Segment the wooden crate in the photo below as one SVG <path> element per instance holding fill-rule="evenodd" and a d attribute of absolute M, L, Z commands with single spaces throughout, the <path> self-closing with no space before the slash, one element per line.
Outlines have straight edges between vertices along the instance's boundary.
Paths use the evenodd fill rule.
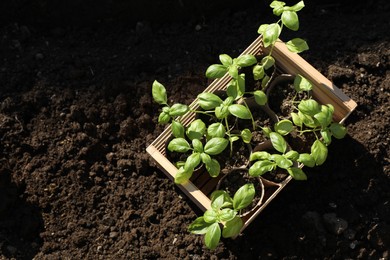
<path fill-rule="evenodd" d="M 310 64 L 297 54 L 290 52 L 282 41 L 278 41 L 273 50 L 273 56 L 276 60 L 277 66 L 283 73 L 296 74 L 300 74 L 312 82 L 314 86 L 313 91 L 313 97 L 322 104 L 331 104 L 335 107 L 334 118 L 335 122 L 343 122 L 356 107 L 357 105 L 352 99 L 347 96 L 330 81 L 314 68 Z M 219 178 L 212 178 L 205 174 L 198 175 L 194 174 L 188 183 L 182 185 L 178 185 L 181 189 L 201 210 L 205 211 L 211 207 L 211 202 L 208 196 L 214 190 Z M 171 161 L 168 160 L 165 152 L 167 141 L 171 136 L 170 124 L 155 141 L 147 147 L 147 151 L 157 164 L 157 165 L 172 181 L 178 170 Z M 293 178 L 289 177 L 280 183 L 276 183 L 264 181 L 265 189 L 265 195 L 262 204 L 251 214 L 247 215 L 244 219 L 244 226 L 241 231 L 247 227 L 258 215 Z M 266 54 L 269 50 L 263 47 L 261 35 L 241 54 L 251 54 L 255 55 Z M 218 90 L 225 90 L 231 79 L 227 73 L 224 77 L 215 80 L 206 88 L 204 92 L 214 92 Z M 183 116 L 180 120 L 187 127 L 195 118 L 195 114 L 190 112 Z M 195 100 L 189 107 L 194 110 L 198 108 Z"/>

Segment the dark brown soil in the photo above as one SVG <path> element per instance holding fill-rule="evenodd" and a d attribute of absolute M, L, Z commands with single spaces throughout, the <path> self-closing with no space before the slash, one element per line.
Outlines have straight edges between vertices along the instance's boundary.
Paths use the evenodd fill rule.
<path fill-rule="evenodd" d="M 208 65 L 217 62 L 221 52 L 235 57 L 255 39 L 258 25 L 274 19 L 265 2 L 247 2 L 240 10 L 226 9 L 214 12 L 216 16 L 200 15 L 181 22 L 163 23 L 158 20 L 133 23 L 115 19 L 116 15 L 83 26 L 71 25 L 58 21 L 52 24 L 49 16 L 40 18 L 40 23 L 35 23 L 32 16 L 23 23 L 12 15 L 0 28 L 0 254 L 2 259 L 302 259 L 389 259 L 390 250 L 390 139 L 389 2 L 381 1 L 329 1 L 308 1 L 301 14 L 301 37 L 306 38 L 311 48 L 304 57 L 359 104 L 347 121 L 349 136 L 331 143 L 328 160 L 322 167 L 306 170 L 309 180 L 305 182 L 292 181 L 237 240 L 223 240 L 216 250 L 211 252 L 204 247 L 200 236 L 191 235 L 186 228 L 200 213 L 185 195 L 157 168 L 144 150 L 164 129 L 157 125 L 158 108 L 151 100 L 151 84 L 156 79 L 166 85 L 171 100 L 188 104 L 207 84 L 204 73 Z M 74 15 L 89 13 L 77 5 Z M 297 35 L 287 34 L 285 40 Z M 5 8 L 0 13 L 5 14 L 10 10 Z M 36 4 L 35 8 L 47 8 Z M 100 5 L 101 11 L 108 6 Z"/>

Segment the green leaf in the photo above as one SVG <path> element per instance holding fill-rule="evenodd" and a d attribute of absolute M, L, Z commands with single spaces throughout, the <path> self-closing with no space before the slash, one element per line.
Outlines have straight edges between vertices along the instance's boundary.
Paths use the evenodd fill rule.
<path fill-rule="evenodd" d="M 257 177 L 262 175 L 267 172 L 269 172 L 275 169 L 276 163 L 273 162 L 268 160 L 261 160 L 263 161 L 258 161 L 253 164 L 250 168 L 249 171 L 249 175 L 253 177 Z"/>
<path fill-rule="evenodd" d="M 292 168 L 287 169 L 288 173 L 296 180 L 307 180 L 307 177 L 305 173 L 304 173 L 302 169 L 296 167 L 292 167 Z"/>
<path fill-rule="evenodd" d="M 228 96 L 234 98 L 232 99 L 237 99 L 238 95 L 238 87 L 237 80 L 233 79 L 229 82 L 229 83 L 227 87 L 227 90 L 226 91 Z"/>
<path fill-rule="evenodd" d="M 265 75 L 264 67 L 262 65 L 258 65 L 258 64 L 254 66 L 252 70 L 253 72 L 254 80 L 258 80 L 262 79 Z"/>
<path fill-rule="evenodd" d="M 159 104 L 167 104 L 167 95 L 165 87 L 160 83 L 156 80 L 155 80 L 152 85 L 152 94 L 154 101 L 158 103 Z"/>
<path fill-rule="evenodd" d="M 262 80 L 262 83 L 261 84 L 263 89 L 265 89 L 268 84 L 270 80 L 270 77 L 267 75 L 266 74 Z"/>
<path fill-rule="evenodd" d="M 203 153 L 203 146 L 202 142 L 198 139 L 193 139 L 192 142 L 192 147 L 193 147 L 195 152 L 202 153 Z"/>
<path fill-rule="evenodd" d="M 245 129 L 241 131 L 241 137 L 244 143 L 245 143 L 249 144 L 251 141 L 252 137 L 252 133 L 249 129 Z"/>
<path fill-rule="evenodd" d="M 229 112 L 229 106 L 227 105 L 221 104 L 223 105 L 218 106 L 215 110 L 215 114 L 218 119 L 222 119 L 227 117 L 230 113 Z"/>
<path fill-rule="evenodd" d="M 206 132 L 206 126 L 204 122 L 200 119 L 196 119 L 190 124 L 186 131 L 188 138 L 192 139 L 190 140 L 197 139 L 201 139 Z"/>
<path fill-rule="evenodd" d="M 204 217 L 204 221 L 211 224 L 216 222 L 218 221 L 217 216 L 218 218 L 218 213 L 214 209 L 210 209 L 206 211 L 205 212 L 203 216 Z"/>
<path fill-rule="evenodd" d="M 224 125 L 218 122 L 210 125 L 207 130 L 207 135 L 211 137 L 224 137 L 226 132 Z"/>
<path fill-rule="evenodd" d="M 289 120 L 285 119 L 276 123 L 274 128 L 276 132 L 282 135 L 286 135 L 290 133 L 293 129 L 293 123 Z"/>
<path fill-rule="evenodd" d="M 228 192 L 222 191 L 216 191 L 212 193 L 211 198 L 212 203 L 211 204 L 212 209 L 216 210 L 220 210 L 225 204 L 226 206 L 226 202 L 229 203 L 229 200 L 226 201 L 229 197 L 227 193 Z"/>
<path fill-rule="evenodd" d="M 203 152 L 202 154 L 201 152 L 201 159 L 204 164 L 206 164 L 210 163 L 211 159 L 210 155 L 207 154 Z"/>
<path fill-rule="evenodd" d="M 263 35 L 265 31 L 269 24 L 262 24 L 258 29 L 258 33 Z"/>
<path fill-rule="evenodd" d="M 290 52 L 296 53 L 300 53 L 309 49 L 309 47 L 306 41 L 300 38 L 295 38 L 291 40 L 287 42 L 286 41 L 286 46 Z"/>
<path fill-rule="evenodd" d="M 218 219 L 222 222 L 224 222 L 231 221 L 237 214 L 238 213 L 234 210 L 229 208 L 225 208 L 220 211 L 218 215 Z"/>
<path fill-rule="evenodd" d="M 285 156 L 277 154 L 273 154 L 272 156 L 271 154 L 271 160 L 274 160 L 276 162 L 277 166 L 283 169 L 287 169 L 293 165 L 293 162 L 285 157 Z"/>
<path fill-rule="evenodd" d="M 230 113 L 238 118 L 243 119 L 251 119 L 251 113 L 248 108 L 243 105 L 237 104 L 233 104 L 228 107 L 228 109 Z"/>
<path fill-rule="evenodd" d="M 263 127 L 262 130 L 265 136 L 269 137 L 271 132 L 273 131 L 268 127 Z"/>
<path fill-rule="evenodd" d="M 231 106 L 229 105 L 233 104 L 234 100 L 235 99 L 231 97 L 227 97 L 223 102 L 224 105 L 227 106 Z"/>
<path fill-rule="evenodd" d="M 292 150 L 288 152 L 284 155 L 284 157 L 293 161 L 296 161 L 299 157 L 299 153 L 296 151 Z"/>
<path fill-rule="evenodd" d="M 281 1 L 273 1 L 270 5 L 271 8 L 273 8 L 273 14 L 277 16 L 280 16 L 281 15 L 283 11 L 283 7 L 285 6 L 285 3 Z"/>
<path fill-rule="evenodd" d="M 257 60 L 255 56 L 251 54 L 243 54 L 237 58 L 237 65 L 241 67 L 246 67 L 251 66 L 257 63 Z"/>
<path fill-rule="evenodd" d="M 327 147 L 319 140 L 316 140 L 311 147 L 311 154 L 313 157 L 316 163 L 316 165 L 321 165 L 325 162 L 327 157 L 328 151 Z"/>
<path fill-rule="evenodd" d="M 183 184 L 189 180 L 191 178 L 193 171 L 192 169 L 188 170 L 185 170 L 184 167 L 180 167 L 177 172 L 175 176 L 174 177 L 174 182 L 177 184 Z"/>
<path fill-rule="evenodd" d="M 264 151 L 259 151 L 251 153 L 250 157 L 250 161 L 259 160 L 268 160 L 272 157 L 271 156 L 268 152 Z"/>
<path fill-rule="evenodd" d="M 204 92 L 200 94 L 199 94 L 197 98 L 198 98 L 198 102 L 199 106 L 205 110 L 211 110 L 219 106 L 223 102 L 221 98 L 214 94 L 212 93 Z"/>
<path fill-rule="evenodd" d="M 332 134 L 331 134 L 330 130 L 326 129 L 324 129 L 320 131 L 320 133 L 323 139 L 324 144 L 327 146 L 329 146 L 331 142 L 332 138 L 331 139 Z"/>
<path fill-rule="evenodd" d="M 238 235 L 240 232 L 243 226 L 243 222 L 241 218 L 237 216 L 231 220 L 225 223 L 224 227 L 222 231 L 222 236 L 225 238 L 233 237 Z"/>
<path fill-rule="evenodd" d="M 332 111 L 329 107 L 325 105 L 321 105 L 321 112 L 318 113 L 314 115 L 314 117 L 320 124 L 322 128 L 324 128 L 331 124 L 333 115 Z"/>
<path fill-rule="evenodd" d="M 295 89 L 298 93 L 304 91 L 308 91 L 312 90 L 313 86 L 311 82 L 301 75 L 299 74 L 298 73 L 294 79 L 294 87 Z"/>
<path fill-rule="evenodd" d="M 231 65 L 233 62 L 232 58 L 229 55 L 225 54 L 221 54 L 220 56 L 219 54 L 219 59 L 223 65 L 227 67 Z"/>
<path fill-rule="evenodd" d="M 220 210 L 219 209 L 227 207 L 232 207 L 233 203 L 233 201 L 232 199 L 226 191 L 220 190 L 216 190 L 211 194 L 210 198 L 212 202 L 212 208 L 216 209 Z M 217 200 L 218 197 L 218 202 Z M 220 197 L 221 196 L 223 197 Z"/>
<path fill-rule="evenodd" d="M 264 47 L 267 47 L 274 44 L 279 37 L 281 30 L 279 24 L 275 23 L 271 24 L 269 24 L 266 28 L 263 35 L 263 39 Z"/>
<path fill-rule="evenodd" d="M 251 182 L 250 184 L 246 184 L 239 188 L 235 194 L 234 193 L 233 202 L 233 208 L 238 211 L 245 208 L 251 204 L 255 195 L 255 188 L 253 184 Z"/>
<path fill-rule="evenodd" d="M 189 108 L 187 105 L 177 103 L 171 106 L 169 110 L 169 115 L 173 117 L 177 116 L 181 116 L 188 112 Z"/>
<path fill-rule="evenodd" d="M 300 154 L 298 159 L 296 160 L 301 163 L 303 163 L 305 166 L 310 167 L 314 167 L 315 165 L 315 159 L 311 155 L 307 153 L 302 153 L 304 154 Z"/>
<path fill-rule="evenodd" d="M 261 63 L 265 70 L 266 70 L 272 67 L 272 65 L 273 67 L 275 63 L 275 59 L 271 56 L 267 55 L 269 56 L 265 56 L 262 60 Z"/>
<path fill-rule="evenodd" d="M 286 153 L 285 152 L 287 148 L 287 144 L 283 137 L 278 133 L 274 132 L 271 132 L 270 135 L 270 139 L 274 148 L 278 151 L 282 153 Z"/>
<path fill-rule="evenodd" d="M 162 111 L 159 116 L 158 121 L 161 124 L 165 124 L 169 122 L 171 118 L 169 114 L 163 111 Z"/>
<path fill-rule="evenodd" d="M 314 128 L 318 126 L 318 125 L 314 119 L 309 115 L 304 114 L 300 111 L 298 111 L 298 115 L 304 125 L 308 127 Z"/>
<path fill-rule="evenodd" d="M 297 12 L 301 10 L 305 5 L 304 6 L 304 1 L 301 1 L 291 7 L 290 8 L 291 10 Z"/>
<path fill-rule="evenodd" d="M 232 143 L 239 140 L 239 137 L 237 136 L 231 136 L 229 139 L 231 143 Z"/>
<path fill-rule="evenodd" d="M 176 138 L 184 138 L 184 135 L 185 131 L 184 127 L 180 122 L 176 121 L 172 121 L 171 127 L 172 133 Z"/>
<path fill-rule="evenodd" d="M 309 100 L 302 100 L 298 106 L 299 111 L 300 111 L 305 114 L 311 116 L 313 116 L 321 111 L 321 108 L 317 101 L 316 101 L 312 99 L 307 99 Z"/>
<path fill-rule="evenodd" d="M 191 148 L 188 142 L 183 138 L 174 138 L 169 142 L 168 147 L 167 147 L 169 151 L 173 152 L 177 152 L 184 153 L 188 151 Z"/>
<path fill-rule="evenodd" d="M 255 99 L 255 102 L 260 105 L 261 105 L 261 106 L 266 104 L 268 100 L 267 97 L 267 96 L 264 92 L 260 90 L 256 90 L 253 94 Z"/>
<path fill-rule="evenodd" d="M 329 128 L 329 129 L 332 133 L 332 134 L 336 139 L 340 139 L 344 138 L 347 133 L 347 128 L 342 125 L 338 123 L 332 123 Z"/>
<path fill-rule="evenodd" d="M 301 127 L 302 125 L 302 121 L 301 119 L 297 113 L 293 113 L 292 111 L 291 115 L 293 122 L 295 125 Z"/>
<path fill-rule="evenodd" d="M 276 8 L 280 8 L 286 5 L 286 3 L 281 1 L 272 1 L 270 5 L 270 7 L 274 9 Z"/>
<path fill-rule="evenodd" d="M 214 178 L 218 176 L 220 172 L 220 166 L 219 162 L 215 159 L 212 159 L 206 163 L 205 164 L 207 172 L 211 175 L 210 176 Z"/>
<path fill-rule="evenodd" d="M 237 84 L 238 96 L 241 97 L 245 94 L 245 73 L 244 75 L 243 73 L 239 75 L 237 79 Z"/>
<path fill-rule="evenodd" d="M 221 235 L 221 231 L 220 227 L 218 223 L 214 223 L 209 226 L 205 235 L 205 245 L 211 250 L 215 249 L 217 246 L 220 240 Z"/>
<path fill-rule="evenodd" d="M 228 70 L 229 69 L 225 66 L 220 64 L 214 64 L 210 66 L 209 66 L 207 70 L 206 71 L 206 77 L 212 79 L 218 78 L 222 78 L 226 73 Z"/>
<path fill-rule="evenodd" d="M 284 11 L 281 16 L 282 22 L 285 26 L 291 30 L 296 31 L 299 29 L 299 21 L 297 13 L 294 11 Z"/>
<path fill-rule="evenodd" d="M 208 228 L 210 225 L 209 223 L 205 222 L 204 217 L 202 216 L 197 218 L 189 225 L 188 229 L 190 233 L 194 234 L 201 235 L 206 233 Z"/>
<path fill-rule="evenodd" d="M 238 77 L 238 69 L 237 65 L 233 64 L 228 68 L 228 72 L 231 77 L 235 79 L 239 78 Z"/>
<path fill-rule="evenodd" d="M 229 143 L 229 142 L 227 139 L 218 137 L 213 137 L 215 138 L 211 138 L 206 144 L 204 148 L 204 152 L 210 155 L 216 155 L 220 153 L 226 148 Z"/>
<path fill-rule="evenodd" d="M 184 166 L 184 169 L 187 171 L 192 171 L 200 164 L 201 160 L 200 153 L 196 152 L 194 153 L 193 153 L 189 156 L 187 158 L 186 162 Z"/>

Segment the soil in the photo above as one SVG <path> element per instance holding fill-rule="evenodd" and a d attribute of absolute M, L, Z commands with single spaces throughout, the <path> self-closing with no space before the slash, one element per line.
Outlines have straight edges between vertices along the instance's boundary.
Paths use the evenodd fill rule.
<path fill-rule="evenodd" d="M 350 134 L 345 139 L 332 141 L 327 162 L 323 166 L 307 170 L 307 182 L 292 181 L 251 224 L 240 237 L 234 240 L 224 239 L 214 252 L 203 247 L 202 237 L 189 234 L 187 227 L 201 212 L 152 162 L 145 149 L 164 129 L 156 123 L 159 107 L 151 101 L 151 85 L 156 78 L 167 87 L 169 99 L 188 104 L 207 86 L 204 71 L 210 64 L 218 62 L 218 54 L 223 53 L 237 57 L 256 37 L 257 26 L 274 20 L 266 2 L 248 1 L 237 10 L 229 6 L 210 15 L 198 9 L 195 15 L 178 21 L 165 22 L 161 16 L 157 19 L 133 21 L 117 19 L 115 12 L 108 17 L 83 23 L 72 17 L 72 25 L 65 20 L 55 20 L 56 15 L 39 16 L 39 22 L 34 22 L 34 14 L 20 11 L 23 15 L 4 15 L 11 9 L 1 8 L 2 19 L 0 46 L 0 254 L 2 259 L 284 259 L 388 259 L 390 244 L 390 121 L 389 22 L 390 2 L 385 0 L 360 2 L 327 0 L 323 1 L 308 1 L 300 14 L 300 36 L 308 41 L 311 50 L 301 55 L 359 104 L 346 122 Z M 76 5 L 68 15 L 82 17 L 91 3 L 86 0 L 84 6 Z M 106 11 L 107 5 L 93 4 L 93 10 Z M 36 8 L 56 8 L 37 0 Z M 292 33 L 285 33 L 285 41 L 296 36 Z"/>

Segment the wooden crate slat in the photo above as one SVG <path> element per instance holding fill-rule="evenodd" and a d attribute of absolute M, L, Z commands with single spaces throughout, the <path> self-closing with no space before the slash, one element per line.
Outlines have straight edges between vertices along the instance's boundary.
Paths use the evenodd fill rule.
<path fill-rule="evenodd" d="M 178 185 L 181 190 L 202 210 L 204 211 L 211 208 L 211 202 L 209 198 L 191 182 L 189 181 L 182 185 Z M 163 170 L 169 178 L 173 181 L 178 169 L 163 155 L 153 146 L 148 146 L 147 151 L 152 157 L 156 162 Z"/>

